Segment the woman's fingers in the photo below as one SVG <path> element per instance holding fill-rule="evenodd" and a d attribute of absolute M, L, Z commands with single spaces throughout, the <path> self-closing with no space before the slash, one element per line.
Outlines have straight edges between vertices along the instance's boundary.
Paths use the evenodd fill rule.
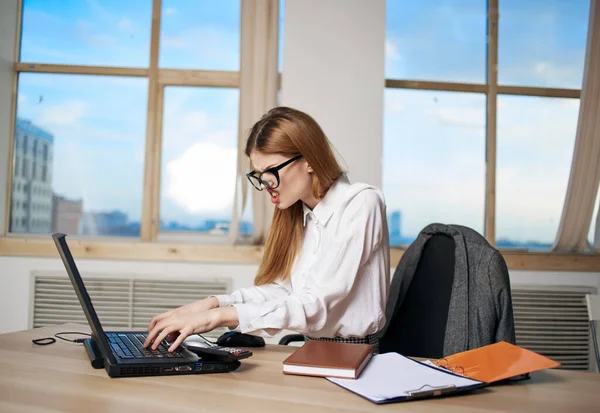
<path fill-rule="evenodd" d="M 183 341 L 189 334 L 190 333 L 185 334 L 184 331 L 185 330 L 182 330 L 177 338 L 171 345 L 168 350 L 170 352 L 174 351 L 175 350 L 180 346 Z"/>
<path fill-rule="evenodd" d="M 179 328 L 175 326 L 171 325 L 170 326 L 166 326 L 158 335 L 154 340 L 151 349 L 156 350 L 160 343 L 170 334 L 175 331 L 179 331 Z"/>
<path fill-rule="evenodd" d="M 156 341 L 157 337 L 163 330 L 167 323 L 165 323 L 165 318 L 154 325 L 152 329 L 149 332 L 144 343 L 144 348 L 146 348 Z"/>

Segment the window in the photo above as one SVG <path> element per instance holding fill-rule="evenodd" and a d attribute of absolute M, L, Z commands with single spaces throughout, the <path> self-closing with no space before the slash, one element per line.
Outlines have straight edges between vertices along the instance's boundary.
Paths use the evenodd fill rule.
<path fill-rule="evenodd" d="M 393 245 L 410 244 L 422 228 L 433 222 L 460 223 L 483 233 L 484 221 L 485 141 L 485 95 L 465 93 L 387 89 L 385 96 L 383 183 L 389 215 L 388 224 L 390 232 L 390 240 Z"/>
<path fill-rule="evenodd" d="M 240 0 L 221 0 L 217 3 L 212 0 L 162 0 L 162 13 L 159 66 L 166 68 L 216 70 L 239 71 L 240 47 Z"/>
<path fill-rule="evenodd" d="M 525 247 L 531 249 L 550 249 L 555 239 L 560 221 L 568 183 L 573 152 L 579 111 L 579 99 L 565 99 L 500 95 L 498 100 L 497 190 L 497 245 L 504 247 Z"/>
<path fill-rule="evenodd" d="M 600 233 L 596 234 L 596 229 L 600 227 L 600 223 L 598 220 L 600 204 L 600 189 L 599 187 L 595 202 L 595 206 L 594 211 L 591 222 L 590 229 L 588 236 L 588 241 L 596 250 L 600 251 L 600 243 L 595 242 L 595 238 L 600 240 Z"/>
<path fill-rule="evenodd" d="M 240 47 L 240 1 L 162 0 L 160 10 L 153 16 L 153 0 L 60 1 L 23 0 L 19 64 L 15 66 L 18 74 L 16 118 L 14 136 L 16 161 L 11 198 L 21 196 L 24 204 L 36 205 L 27 216 L 10 228 L 11 233 L 48 232 L 54 228 L 63 228 L 68 234 L 141 237 L 147 241 L 155 240 L 159 230 L 183 231 L 188 228 L 217 235 L 227 231 L 231 219 L 235 179 L 226 179 L 220 184 L 210 179 L 205 183 L 221 191 L 219 197 L 193 196 L 199 169 L 220 163 L 227 176 L 235 174 L 238 126 Z M 152 21 L 160 21 L 160 31 L 151 32 Z M 20 190 L 30 180 L 32 190 Z M 206 162 L 189 162 L 196 155 Z M 197 188 L 196 194 L 206 194 L 205 189 Z M 55 211 L 47 206 L 54 202 Z"/>
<path fill-rule="evenodd" d="M 486 76 L 486 3 L 481 0 L 387 0 L 386 25 L 385 64 L 386 78 L 434 81 L 484 83 Z"/>
<path fill-rule="evenodd" d="M 111 0 L 95 1 L 63 0 L 59 3 L 42 0 L 23 0 L 22 35 L 20 61 L 29 62 L 71 65 L 86 65 L 136 67 L 147 67 L 149 63 L 150 33 L 152 6 L 152 0 Z"/>
<path fill-rule="evenodd" d="M 239 94 L 237 89 L 216 88 L 167 87 L 165 91 L 165 105 L 161 173 L 161 231 L 193 231 L 214 233 L 227 232 L 232 213 L 235 188 L 235 179 L 237 152 L 237 131 Z"/>
<path fill-rule="evenodd" d="M 22 176 L 27 179 L 29 176 L 28 170 L 29 168 L 29 159 L 25 158 L 23 162 Z"/>
<path fill-rule="evenodd" d="M 501 17 L 498 44 L 498 80 L 500 84 L 526 86 L 581 89 L 582 83 L 590 3 L 589 0 L 551 0 L 499 0 L 499 12 Z"/>
<path fill-rule="evenodd" d="M 579 97 L 582 80 L 590 1 L 544 0 L 451 0 L 416 2 L 387 0 L 386 78 L 383 162 L 383 188 L 388 204 L 391 245 L 406 245 L 412 242 L 419 231 L 432 221 L 465 225 L 483 234 L 499 247 L 547 252 L 553 245 L 560 221 L 568 182 L 578 119 Z M 496 84 L 489 83 L 487 74 L 488 66 L 496 64 L 497 57 L 498 79 Z M 495 23 L 490 30 L 491 42 L 487 42 L 487 10 Z M 486 187 L 486 176 L 495 176 L 494 186 Z M 495 162 L 486 163 L 487 156 L 494 156 Z"/>
<path fill-rule="evenodd" d="M 146 119 L 147 81 L 141 78 L 23 73 L 19 77 L 18 94 L 26 99 L 17 108 L 17 133 L 24 127 L 33 139 L 44 140 L 49 152 L 55 152 L 56 156 L 46 164 L 43 160 L 44 152 L 32 152 L 33 166 L 31 178 L 34 183 L 33 193 L 49 203 L 52 199 L 52 193 L 43 191 L 44 185 L 50 184 L 54 192 L 68 199 L 83 199 L 84 209 L 81 213 L 88 215 L 81 226 L 81 233 L 92 235 L 139 235 L 142 204 L 143 164 Z M 100 225 L 96 217 L 115 210 L 128 218 L 117 225 L 104 219 Z M 47 181 L 45 176 L 35 173 L 41 162 L 45 168 L 54 168 L 53 179 Z M 48 98 L 45 103 L 28 104 L 30 96 L 41 96 Z"/>

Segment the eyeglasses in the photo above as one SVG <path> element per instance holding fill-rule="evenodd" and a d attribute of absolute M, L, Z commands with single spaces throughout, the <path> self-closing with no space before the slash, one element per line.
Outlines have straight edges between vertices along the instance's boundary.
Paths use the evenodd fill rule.
<path fill-rule="evenodd" d="M 251 183 L 257 190 L 261 191 L 263 190 L 263 186 L 268 189 L 275 189 L 279 187 L 280 183 L 280 177 L 278 171 L 295 161 L 303 157 L 299 155 L 292 158 L 277 166 L 268 169 L 259 174 L 255 171 L 252 171 L 246 174 L 246 176 Z"/>

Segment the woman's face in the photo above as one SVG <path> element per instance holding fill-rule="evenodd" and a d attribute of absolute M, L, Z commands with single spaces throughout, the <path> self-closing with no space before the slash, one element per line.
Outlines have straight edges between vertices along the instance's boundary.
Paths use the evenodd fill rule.
<path fill-rule="evenodd" d="M 306 203 L 312 198 L 312 171 L 308 164 L 304 158 L 300 158 L 278 170 L 280 180 L 279 186 L 274 189 L 262 188 L 269 193 L 271 201 L 274 204 L 280 209 L 287 209 L 299 200 L 301 200 Z M 250 158 L 255 171 L 259 174 L 271 168 L 276 167 L 289 160 L 290 156 L 279 154 L 266 154 L 254 149 L 250 154 Z"/>

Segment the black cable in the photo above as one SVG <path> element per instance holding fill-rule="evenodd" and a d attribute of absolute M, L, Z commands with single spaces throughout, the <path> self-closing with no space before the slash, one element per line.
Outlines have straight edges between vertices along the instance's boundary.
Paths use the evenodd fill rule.
<path fill-rule="evenodd" d="M 85 338 L 80 338 L 70 339 L 61 336 L 63 335 L 81 335 L 91 337 L 91 334 L 79 332 L 61 332 L 54 334 L 54 338 L 55 337 L 61 340 L 69 342 L 79 344 L 84 342 Z M 44 337 L 46 338 L 32 339 L 33 344 L 38 345 L 47 345 L 55 343 L 57 339 L 50 337 Z"/>

